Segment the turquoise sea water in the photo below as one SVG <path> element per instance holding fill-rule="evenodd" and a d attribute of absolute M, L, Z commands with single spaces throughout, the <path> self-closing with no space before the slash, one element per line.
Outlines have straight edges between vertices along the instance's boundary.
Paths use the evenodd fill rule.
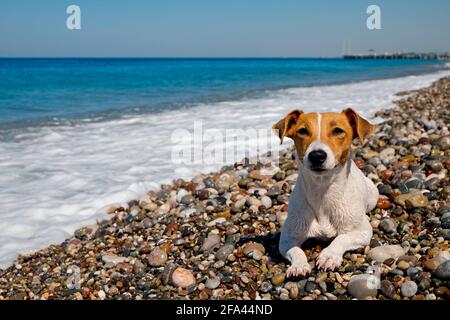
<path fill-rule="evenodd" d="M 0 59 L 0 128 L 17 127 L 53 122 L 58 123 L 62 120 L 90 118 L 109 118 L 128 113 L 151 112 L 159 112 L 175 108 L 185 108 L 197 104 L 242 99 L 263 94 L 268 90 L 293 87 L 315 86 L 394 77 L 431 72 L 443 67 L 444 63 L 437 61 L 403 60 L 366 60 L 318 59 Z"/>

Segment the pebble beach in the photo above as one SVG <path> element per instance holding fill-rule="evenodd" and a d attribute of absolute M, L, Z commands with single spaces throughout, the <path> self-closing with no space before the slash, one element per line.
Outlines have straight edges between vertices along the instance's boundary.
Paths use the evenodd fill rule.
<path fill-rule="evenodd" d="M 373 136 L 363 145 L 355 146 L 354 162 L 376 185 L 380 194 L 376 208 L 367 215 L 374 232 L 370 245 L 358 250 L 345 253 L 342 265 L 337 270 L 325 272 L 314 267 L 308 277 L 286 278 L 288 263 L 278 252 L 279 232 L 287 213 L 289 196 L 297 178 L 297 166 L 292 148 L 282 150 L 278 163 L 243 161 L 223 167 L 220 171 L 196 176 L 189 181 L 179 179 L 121 207 L 108 208 L 110 219 L 76 230 L 73 236 L 63 242 L 28 255 L 20 255 L 9 268 L 0 271 L 0 300 L 24 300 L 77 299 L 102 300 L 183 299 L 194 300 L 217 299 L 250 300 L 341 300 L 357 299 L 434 300 L 450 299 L 450 254 L 449 250 L 450 228 L 450 77 L 445 77 L 422 89 L 399 93 L 393 108 L 377 112 L 376 116 L 383 119 Z M 302 246 L 312 266 L 321 250 L 329 244 L 310 240 Z"/>

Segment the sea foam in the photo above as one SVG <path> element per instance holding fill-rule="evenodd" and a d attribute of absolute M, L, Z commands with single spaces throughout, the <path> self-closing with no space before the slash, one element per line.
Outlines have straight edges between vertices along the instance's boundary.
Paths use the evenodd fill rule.
<path fill-rule="evenodd" d="M 19 253 L 26 254 L 47 245 L 62 241 L 78 228 L 108 217 L 104 209 L 112 204 L 123 204 L 133 199 L 137 199 L 148 190 L 158 188 L 159 184 L 169 182 L 178 177 L 189 178 L 201 172 L 206 173 L 228 163 L 179 165 L 171 161 L 173 146 L 171 135 L 177 129 L 193 130 L 194 121 L 202 120 L 205 129 L 212 128 L 222 130 L 233 128 L 270 128 L 273 123 L 294 108 L 310 111 L 339 111 L 346 107 L 352 107 L 371 120 L 375 111 L 392 105 L 396 92 L 428 86 L 433 81 L 443 76 L 450 75 L 450 71 L 440 71 L 432 74 L 327 86 L 293 88 L 268 92 L 261 98 L 198 105 L 194 107 L 158 113 L 127 116 L 114 120 L 101 122 L 84 122 L 79 124 L 38 128 L 15 134 L 12 142 L 0 142 L 0 262 L 2 268 L 8 266 Z"/>

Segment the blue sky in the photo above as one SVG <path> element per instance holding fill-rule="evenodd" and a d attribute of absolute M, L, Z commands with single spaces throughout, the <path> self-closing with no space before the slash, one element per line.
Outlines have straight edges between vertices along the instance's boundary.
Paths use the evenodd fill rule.
<path fill-rule="evenodd" d="M 132 0 L 128 1 L 112 0 L 0 0 L 0 57 L 82 57 L 114 56 L 141 57 L 245 57 L 340 56 L 343 51 L 343 41 L 351 41 L 351 52 L 365 52 L 370 49 L 378 51 L 450 51 L 450 0 L 386 0 L 382 1 L 350 0 L 343 1 L 329 0 L 178 0 Z M 70 31 L 66 27 L 66 7 L 71 4 L 80 5 L 82 15 L 82 29 Z M 366 7 L 371 4 L 380 5 L 382 30 L 367 30 L 366 25 Z"/>

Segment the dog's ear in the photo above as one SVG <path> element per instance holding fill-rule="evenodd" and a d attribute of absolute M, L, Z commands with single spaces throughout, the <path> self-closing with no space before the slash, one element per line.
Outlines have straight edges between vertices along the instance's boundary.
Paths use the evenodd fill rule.
<path fill-rule="evenodd" d="M 292 130 L 302 113 L 304 112 L 297 109 L 292 111 L 286 116 L 282 119 L 273 125 L 272 129 L 277 132 L 282 144 L 284 136 L 286 136 L 292 138 L 295 133 Z"/>
<path fill-rule="evenodd" d="M 373 133 L 374 129 L 374 126 L 367 121 L 367 120 L 363 118 L 356 112 L 352 109 L 348 108 L 342 111 L 344 113 L 348 120 L 353 130 L 353 139 L 358 138 L 361 142 Z"/>

